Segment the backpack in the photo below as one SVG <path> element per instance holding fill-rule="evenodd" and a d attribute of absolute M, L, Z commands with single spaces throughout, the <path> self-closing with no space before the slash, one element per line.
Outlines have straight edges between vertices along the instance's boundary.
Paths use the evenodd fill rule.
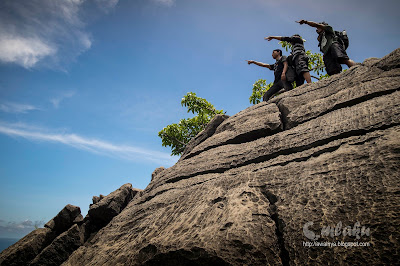
<path fill-rule="evenodd" d="M 345 50 L 347 50 L 347 49 L 349 45 L 349 39 L 346 31 L 344 30 L 342 31 L 335 31 L 335 35 L 336 35 L 338 41 L 343 45 Z"/>

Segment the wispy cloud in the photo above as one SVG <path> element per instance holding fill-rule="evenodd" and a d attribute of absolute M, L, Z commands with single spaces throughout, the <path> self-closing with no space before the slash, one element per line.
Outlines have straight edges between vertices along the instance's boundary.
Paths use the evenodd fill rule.
<path fill-rule="evenodd" d="M 59 106 L 61 102 L 62 101 L 68 98 L 74 97 L 75 93 L 74 91 L 70 91 L 68 92 L 62 93 L 62 94 L 56 97 L 50 99 L 50 101 L 53 105 L 55 108 L 59 108 Z"/>
<path fill-rule="evenodd" d="M 47 56 L 54 55 L 58 49 L 43 41 L 37 38 L 28 38 L 20 36 L 5 35 L 0 38 L 0 60 L 7 63 L 15 63 L 24 66 L 25 68 L 29 68 L 35 65 L 38 61 Z"/>
<path fill-rule="evenodd" d="M 114 144 L 106 141 L 80 136 L 75 134 L 59 133 L 49 133 L 48 130 L 24 124 L 12 124 L 0 122 L 0 133 L 3 134 L 14 137 L 20 137 L 34 141 L 41 141 L 62 144 L 93 153 L 137 162 L 148 161 L 157 163 L 166 166 L 170 166 L 178 160 L 165 153 L 151 150 L 128 145 Z"/>
<path fill-rule="evenodd" d="M 4 103 L 0 103 L 0 111 L 6 112 L 9 113 L 28 113 L 29 111 L 38 110 L 40 109 L 32 105 L 15 103 L 9 102 L 2 102 Z"/>
<path fill-rule="evenodd" d="M 17 236 L 21 237 L 29 233 L 37 228 L 45 226 L 44 225 L 44 221 L 35 221 L 27 220 L 19 222 L 15 222 L 15 221 L 11 222 L 7 222 L 1 219 L 0 224 L 0 235 L 3 236 L 9 236 L 7 235 Z"/>
<path fill-rule="evenodd" d="M 26 68 L 31 68 L 37 65 L 41 61 L 47 59 L 48 63 L 53 64 L 67 60 L 72 60 L 81 53 L 90 48 L 92 43 L 90 35 L 86 30 L 86 25 L 83 19 L 86 12 L 107 11 L 115 7 L 119 0 L 96 0 L 93 2 L 97 8 L 93 11 L 93 5 L 83 5 L 88 0 L 65 0 L 61 1 L 47 0 L 1 0 L 0 5 L 0 61 L 7 63 L 14 63 L 22 66 Z"/>
<path fill-rule="evenodd" d="M 162 4 L 168 6 L 172 6 L 175 2 L 175 0 L 151 0 L 154 2 Z"/>

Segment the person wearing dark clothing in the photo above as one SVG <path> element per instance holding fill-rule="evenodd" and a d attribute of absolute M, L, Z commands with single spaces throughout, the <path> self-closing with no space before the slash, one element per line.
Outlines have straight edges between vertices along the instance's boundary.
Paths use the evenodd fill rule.
<path fill-rule="evenodd" d="M 323 58 L 326 69 L 328 75 L 332 75 L 340 73 L 342 70 L 341 64 L 346 64 L 349 68 L 357 63 L 350 59 L 349 58 L 342 43 L 338 39 L 332 27 L 325 22 L 318 23 L 310 21 L 305 20 L 301 20 L 296 22 L 300 24 L 306 24 L 312 27 L 315 27 L 318 34 L 318 38 L 319 44 L 320 49 L 323 54 Z"/>
<path fill-rule="evenodd" d="M 268 68 L 274 71 L 274 77 L 275 77 L 273 85 L 263 96 L 263 101 L 266 101 L 283 88 L 287 91 L 293 88 L 291 84 L 286 79 L 286 72 L 288 67 L 287 58 L 286 56 L 282 56 L 282 51 L 279 49 L 277 49 L 272 52 L 272 57 L 277 61 L 273 64 L 267 64 L 259 62 L 252 60 L 247 60 L 248 64 L 255 64 L 259 66 Z"/>
<path fill-rule="evenodd" d="M 263 38 L 269 41 L 275 39 L 280 41 L 284 41 L 288 42 L 292 44 L 292 51 L 290 56 L 292 64 L 296 71 L 296 85 L 299 86 L 303 84 L 305 79 L 309 83 L 311 83 L 311 76 L 308 67 L 308 58 L 305 53 L 304 42 L 300 35 L 296 34 L 290 37 L 274 36 L 270 36 Z"/>

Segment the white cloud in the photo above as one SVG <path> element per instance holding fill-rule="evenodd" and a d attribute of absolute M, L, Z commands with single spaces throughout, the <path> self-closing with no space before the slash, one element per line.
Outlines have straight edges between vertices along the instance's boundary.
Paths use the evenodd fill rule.
<path fill-rule="evenodd" d="M 47 56 L 54 55 L 56 52 L 56 47 L 52 47 L 52 46 L 43 42 L 42 40 L 33 38 L 25 38 L 17 36 L 3 36 L 0 40 L 0 60 L 7 63 L 15 63 L 23 66 L 26 68 L 30 68 L 35 65 L 38 61 Z"/>
<path fill-rule="evenodd" d="M 9 113 L 26 113 L 30 111 L 37 110 L 39 110 L 40 109 L 36 107 L 31 105 L 26 104 L 22 104 L 7 102 L 2 102 L 4 103 L 0 103 L 0 111 L 6 112 Z"/>
<path fill-rule="evenodd" d="M 128 145 L 124 145 L 114 144 L 109 142 L 96 139 L 83 137 L 75 134 L 57 133 L 48 133 L 48 130 L 38 128 L 23 124 L 15 124 L 1 123 L 0 121 L 0 133 L 15 137 L 21 137 L 29 140 L 40 141 L 63 144 L 82 150 L 97 154 L 133 161 L 149 161 L 168 166 L 173 165 L 177 160 L 166 153 L 141 148 Z"/>
<path fill-rule="evenodd" d="M 175 2 L 175 0 L 152 0 L 152 1 L 168 6 L 172 6 Z"/>
<path fill-rule="evenodd" d="M 118 1 L 119 0 L 95 0 L 97 3 L 99 7 L 103 9 L 103 11 L 107 12 L 112 9 L 117 5 Z"/>
<path fill-rule="evenodd" d="M 27 68 L 35 67 L 39 63 L 43 61 L 50 65 L 55 65 L 73 60 L 81 53 L 90 48 L 92 44 L 90 33 L 86 31 L 86 25 L 82 18 L 89 12 L 108 11 L 115 7 L 119 0 L 97 0 L 93 2 L 96 5 L 90 5 L 91 1 L 83 0 L 1 0 L 0 5 L 0 61 L 7 63 L 14 63 Z M 85 1 L 90 4 L 84 5 Z"/>
<path fill-rule="evenodd" d="M 1 219 L 0 224 L 0 235 L 4 236 L 5 235 L 12 235 L 23 236 L 29 233 L 37 228 L 45 226 L 44 225 L 44 221 L 35 221 L 27 220 L 19 222 L 7 222 Z"/>
<path fill-rule="evenodd" d="M 55 108 L 59 108 L 59 106 L 61 102 L 62 101 L 68 98 L 74 97 L 75 93 L 74 91 L 69 91 L 71 92 L 66 92 L 56 97 L 50 99 L 50 101 L 53 105 Z"/>

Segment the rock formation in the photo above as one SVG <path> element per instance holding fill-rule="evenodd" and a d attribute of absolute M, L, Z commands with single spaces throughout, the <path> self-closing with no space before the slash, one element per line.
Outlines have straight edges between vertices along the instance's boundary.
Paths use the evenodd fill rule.
<path fill-rule="evenodd" d="M 167 169 L 160 168 L 153 173 L 152 180 L 145 190 L 134 194 L 120 212 L 107 219 L 108 223 L 100 229 L 91 218 L 91 212 L 82 222 L 69 228 L 70 234 L 76 236 L 76 230 L 87 231 L 82 239 L 83 244 L 68 257 L 62 265 L 242 265 L 373 264 L 397 264 L 399 260 L 400 218 L 400 48 L 381 59 L 370 59 L 342 73 L 312 84 L 307 84 L 246 109 L 231 117 L 218 118 L 207 130 L 196 137 L 177 164 Z M 41 239 L 29 252 L 52 254 L 58 247 L 57 239 L 64 237 L 67 233 L 47 244 L 45 229 L 31 233 Z M 0 264 L 10 257 L 13 249 L 27 242 L 23 239 L 0 254 Z M 108 207 L 107 195 L 92 206 L 104 203 Z M 46 259 L 44 255 L 34 258 L 30 254 L 30 260 Z"/>
<path fill-rule="evenodd" d="M 93 201 L 89 209 L 89 214 L 83 219 L 79 206 L 66 205 L 55 217 L 45 224 L 45 228 L 40 228 L 35 230 L 11 246 L 0 253 L 0 265 L 60 265 L 67 260 L 71 253 L 84 244 L 88 244 L 91 239 L 96 233 L 124 209 L 127 205 L 141 190 L 133 189 L 131 184 L 125 184 L 115 191 L 106 196 L 100 195 L 100 197 L 94 196 Z"/>

